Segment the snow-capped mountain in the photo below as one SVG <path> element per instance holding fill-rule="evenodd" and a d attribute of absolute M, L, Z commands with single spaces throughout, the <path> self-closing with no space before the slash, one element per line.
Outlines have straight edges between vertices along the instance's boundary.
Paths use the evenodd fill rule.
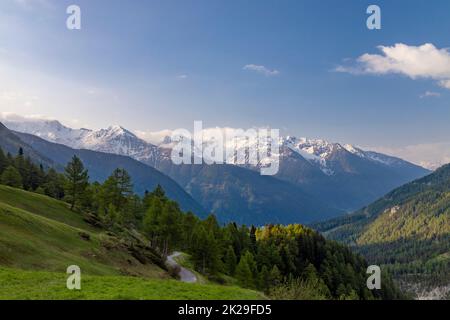
<path fill-rule="evenodd" d="M 288 148 L 321 169 L 325 174 L 330 175 L 334 174 L 333 170 L 329 167 L 329 160 L 332 154 L 340 150 L 345 150 L 363 159 L 388 166 L 398 166 L 404 164 L 404 160 L 394 157 L 371 151 L 366 151 L 350 144 L 344 144 L 334 143 L 321 139 L 298 138 L 291 136 L 280 137 L 279 144 L 281 154 Z M 236 152 L 242 151 L 243 149 L 252 148 L 258 149 L 257 145 L 261 143 L 256 139 L 240 139 L 236 141 L 232 141 L 229 137 L 233 137 L 236 129 L 230 128 L 206 128 L 201 133 L 203 142 L 202 146 L 203 150 L 210 149 L 217 144 L 217 136 L 222 136 L 225 143 L 224 155 L 226 156 L 226 163 L 234 163 L 235 161 L 232 155 Z M 171 139 L 172 131 L 165 130 L 160 133 L 143 134 L 139 136 L 163 149 L 172 149 L 175 143 Z"/>
<path fill-rule="evenodd" d="M 313 196 L 341 210 L 352 210 L 371 202 L 394 188 L 429 173 L 426 169 L 419 167 L 401 159 L 362 149 L 348 144 L 334 143 L 319 139 L 298 138 L 290 136 L 278 138 L 280 167 L 276 178 L 301 188 Z M 128 156 L 153 167 L 170 176 L 194 196 L 193 197 L 208 209 L 218 211 L 217 207 L 209 208 L 207 202 L 214 198 L 223 197 L 224 200 L 231 195 L 221 193 L 228 191 L 222 185 L 220 195 L 210 195 L 211 178 L 215 178 L 214 183 L 220 182 L 224 175 L 233 174 L 233 184 L 245 185 L 253 182 L 238 180 L 245 179 L 243 171 L 238 174 L 225 168 L 217 170 L 212 166 L 205 165 L 176 166 L 170 159 L 170 151 L 177 142 L 172 140 L 172 132 L 167 130 L 162 134 L 151 134 L 151 138 L 158 137 L 157 141 L 150 142 L 143 139 L 145 135 L 134 133 L 120 126 L 112 126 L 102 130 L 72 129 L 54 120 L 20 119 L 16 118 L 2 121 L 10 130 L 36 135 L 48 141 L 65 145 L 75 149 L 86 149 L 108 153 Z M 267 148 L 257 139 L 233 138 L 234 128 L 209 128 L 201 131 L 203 150 L 211 150 L 222 138 L 225 142 L 224 155 L 228 164 L 235 164 L 235 150 L 247 152 L 248 147 Z M 254 171 L 267 164 L 265 159 L 260 159 L 259 163 L 248 164 L 238 166 Z M 194 190 L 199 195 L 194 195 Z"/>
<path fill-rule="evenodd" d="M 118 125 L 112 126 L 105 129 L 95 130 L 83 129 L 73 129 L 63 125 L 56 120 L 26 119 L 21 120 L 16 118 L 13 120 L 3 120 L 3 123 L 11 130 L 34 135 L 51 142 L 62 144 L 75 149 L 84 149 L 109 153 L 128 156 L 151 165 L 154 165 L 160 154 L 157 147 L 139 138 L 131 132 Z"/>
<path fill-rule="evenodd" d="M 157 166 L 160 161 L 168 160 L 169 155 L 167 150 L 172 148 L 175 144 L 171 137 L 172 131 L 166 129 L 163 134 L 154 133 L 150 135 L 154 144 L 139 137 L 130 131 L 118 125 L 99 130 L 79 129 L 73 129 L 63 125 L 59 121 L 53 120 L 26 118 L 18 116 L 12 116 L 4 118 L 3 122 L 9 129 L 19 132 L 32 134 L 51 142 L 62 144 L 77 149 L 85 149 L 128 156 L 152 166 Z M 367 151 L 349 144 L 333 143 L 320 139 L 297 138 L 292 136 L 280 137 L 279 144 L 280 150 L 286 157 L 286 150 L 292 150 L 313 165 L 319 168 L 325 174 L 330 176 L 335 174 L 330 162 L 331 156 L 342 149 L 362 159 L 391 167 L 401 166 L 405 164 L 404 160 L 375 152 Z M 237 129 L 229 128 L 206 128 L 200 132 L 203 143 L 203 150 L 211 149 L 218 144 L 217 137 L 222 137 L 225 143 L 223 152 L 228 164 L 236 163 L 234 156 L 235 152 L 244 152 L 248 153 L 247 148 L 254 148 L 258 150 L 259 139 L 245 139 L 231 140 Z"/>
<path fill-rule="evenodd" d="M 137 137 L 136 135 L 120 126 L 111 126 L 106 129 L 102 129 L 100 130 L 87 132 L 78 142 L 82 144 L 78 145 L 81 148 L 109 153 L 129 156 L 139 161 L 145 162 L 150 165 L 154 166 L 157 159 L 160 155 L 157 147 Z"/>

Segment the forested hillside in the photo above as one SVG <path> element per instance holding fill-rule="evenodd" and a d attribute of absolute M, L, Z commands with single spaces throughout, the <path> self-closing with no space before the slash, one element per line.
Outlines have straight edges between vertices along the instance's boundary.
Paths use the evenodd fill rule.
<path fill-rule="evenodd" d="M 117 168 L 104 183 L 89 183 L 89 173 L 76 155 L 67 165 L 63 175 L 37 166 L 30 161 L 26 165 L 27 171 L 20 170 L 26 157 L 21 149 L 17 156 L 0 154 L 1 182 L 9 187 L 0 187 L 0 217 L 2 230 L 0 240 L 0 265 L 10 268 L 64 272 L 66 264 L 80 264 L 90 274 L 130 274 L 142 277 L 152 276 L 143 271 L 167 274 L 163 262 L 168 253 L 178 250 L 188 253 L 195 270 L 206 277 L 210 282 L 218 284 L 236 284 L 242 287 L 263 292 L 270 297 L 281 299 L 394 299 L 402 296 L 388 278 L 384 277 L 382 290 L 369 291 L 366 286 L 366 261 L 341 244 L 327 240 L 310 229 L 300 225 L 279 226 L 271 224 L 261 228 L 242 226 L 232 223 L 221 226 L 213 215 L 203 220 L 192 213 L 184 213 L 176 202 L 169 200 L 161 186 L 141 197 L 134 193 L 131 178 L 125 170 Z M 11 273 L 9 268 L 4 274 Z M 89 262 L 94 262 L 89 269 Z"/>
<path fill-rule="evenodd" d="M 446 165 L 430 175 L 399 188 L 393 191 L 371 205 L 351 215 L 312 226 L 325 234 L 327 238 L 341 241 L 354 247 L 356 251 L 364 255 L 370 262 L 385 265 L 405 287 L 415 290 L 417 294 L 421 294 L 418 290 L 428 290 L 443 287 L 448 289 L 450 282 L 450 165 Z"/>

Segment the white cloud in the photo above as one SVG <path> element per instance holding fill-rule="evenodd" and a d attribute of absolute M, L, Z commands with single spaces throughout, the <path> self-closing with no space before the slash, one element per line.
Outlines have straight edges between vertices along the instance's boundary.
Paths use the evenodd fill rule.
<path fill-rule="evenodd" d="M 439 86 L 444 87 L 442 88 L 450 89 L 450 80 L 442 80 L 438 82 Z"/>
<path fill-rule="evenodd" d="M 436 142 L 438 143 L 433 143 L 410 145 L 402 147 L 369 147 L 364 149 L 372 150 L 401 158 L 429 169 L 433 170 L 445 164 L 450 163 L 450 142 Z"/>
<path fill-rule="evenodd" d="M 12 112 L 0 112 L 0 120 L 2 121 L 15 122 L 32 122 L 38 120 L 56 120 L 53 118 L 38 114 L 22 115 L 16 114 Z"/>
<path fill-rule="evenodd" d="M 184 80 L 182 79 L 187 79 L 188 77 L 189 76 L 185 74 L 181 74 L 177 76 L 177 79 Z"/>
<path fill-rule="evenodd" d="M 274 69 L 270 69 L 262 65 L 248 64 L 243 67 L 243 70 L 247 70 L 256 72 L 262 74 L 266 76 L 275 76 L 280 74 L 280 72 L 278 70 Z"/>
<path fill-rule="evenodd" d="M 163 143 L 164 139 L 171 136 L 173 131 L 171 130 L 164 130 L 156 132 L 142 131 L 137 130 L 133 132 L 140 138 L 143 139 L 143 140 L 156 145 Z"/>
<path fill-rule="evenodd" d="M 338 66 L 334 71 L 341 72 L 345 72 L 353 74 L 373 74 L 377 75 L 396 74 L 404 75 L 414 80 L 420 78 L 437 80 L 439 85 L 450 90 L 450 51 L 446 48 L 439 49 L 431 43 L 427 43 L 420 46 L 410 46 L 402 43 L 398 43 L 393 46 L 379 46 L 378 48 L 383 54 L 372 54 L 366 53 L 357 58 L 356 64 L 352 66 Z"/>
<path fill-rule="evenodd" d="M 440 97 L 441 95 L 441 94 L 437 92 L 427 91 L 421 95 L 420 94 L 420 98 L 433 97 Z"/>

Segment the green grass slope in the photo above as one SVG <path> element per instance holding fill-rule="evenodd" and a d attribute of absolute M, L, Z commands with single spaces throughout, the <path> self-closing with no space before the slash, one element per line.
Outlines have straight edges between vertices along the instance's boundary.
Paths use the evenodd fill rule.
<path fill-rule="evenodd" d="M 126 247 L 122 246 L 120 241 L 94 228 L 82 220 L 82 216 L 69 210 L 65 203 L 40 195 L 31 193 L 21 190 L 0 186 L 0 265 L 20 269 L 64 272 L 69 265 L 78 265 L 85 272 L 89 274 L 106 275 L 128 274 L 155 277 L 162 275 L 164 271 L 152 264 L 143 265 L 130 254 Z M 89 235 L 89 239 L 85 240 L 85 235 Z"/>
<path fill-rule="evenodd" d="M 118 300 L 187 300 L 257 300 L 266 299 L 263 295 L 254 291 L 237 287 L 213 285 L 189 284 L 173 280 L 144 279 L 135 277 L 117 276 L 81 276 L 81 290 L 70 291 L 66 287 L 67 274 L 58 273 L 22 271 L 0 268 L 0 282 L 2 286 L 0 293 L 0 300 L 26 300 L 30 299 L 37 300 Z"/>
<path fill-rule="evenodd" d="M 165 271 L 149 261 L 142 262 L 142 257 L 137 257 L 122 240 L 100 229 L 95 228 L 84 221 L 81 214 L 70 211 L 65 203 L 40 195 L 0 185 L 0 299 L 260 299 L 265 297 L 257 292 L 236 287 L 207 284 L 187 284 L 171 279 Z M 82 273 L 82 291 L 71 291 L 66 288 L 66 268 L 71 265 L 79 265 Z"/>

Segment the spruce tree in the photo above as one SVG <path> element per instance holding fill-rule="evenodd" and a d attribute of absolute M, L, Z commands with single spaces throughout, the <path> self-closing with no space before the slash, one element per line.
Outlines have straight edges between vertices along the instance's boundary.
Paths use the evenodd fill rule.
<path fill-rule="evenodd" d="M 66 182 L 65 191 L 66 198 L 71 206 L 72 211 L 81 200 L 88 185 L 88 181 L 89 179 L 87 170 L 85 170 L 82 162 L 75 154 L 71 161 L 67 165 L 65 169 Z"/>
<path fill-rule="evenodd" d="M 258 284 L 258 289 L 265 291 L 269 288 L 270 282 L 269 283 L 270 278 L 270 274 L 268 269 L 267 266 L 264 265 L 259 273 L 258 277 L 258 281 L 257 286 Z"/>
<path fill-rule="evenodd" d="M 42 186 L 44 190 L 46 195 L 52 197 L 56 199 L 62 199 L 64 196 L 64 192 L 65 180 L 64 175 L 60 174 L 59 174 L 52 168 L 50 168 L 45 176 L 43 186 Z"/>
<path fill-rule="evenodd" d="M 1 175 L 8 165 L 8 161 L 6 156 L 1 148 L 0 149 L 0 175 Z"/>
<path fill-rule="evenodd" d="M 249 288 L 255 288 L 255 271 L 256 265 L 253 256 L 248 250 L 241 258 L 235 272 L 235 276 L 238 280 L 242 286 Z"/>
<path fill-rule="evenodd" d="M 229 275 L 233 276 L 235 272 L 237 264 L 237 258 L 235 254 L 234 250 L 232 246 L 229 246 L 226 252 L 224 259 L 226 271 Z"/>
<path fill-rule="evenodd" d="M 280 285 L 282 280 L 282 276 L 280 272 L 278 267 L 275 264 L 270 272 L 269 279 L 269 284 L 272 288 L 273 287 Z"/>
<path fill-rule="evenodd" d="M 220 252 L 218 244 L 216 240 L 212 231 L 207 231 L 203 224 L 200 224 L 195 228 L 192 243 L 193 241 L 191 252 L 194 263 L 197 270 L 203 273 L 215 274 L 221 269 L 220 256 Z"/>
<path fill-rule="evenodd" d="M 16 188 L 21 188 L 23 187 L 22 182 L 22 178 L 19 172 L 16 168 L 12 166 L 8 166 L 3 172 L 0 179 L 2 184 Z"/>

